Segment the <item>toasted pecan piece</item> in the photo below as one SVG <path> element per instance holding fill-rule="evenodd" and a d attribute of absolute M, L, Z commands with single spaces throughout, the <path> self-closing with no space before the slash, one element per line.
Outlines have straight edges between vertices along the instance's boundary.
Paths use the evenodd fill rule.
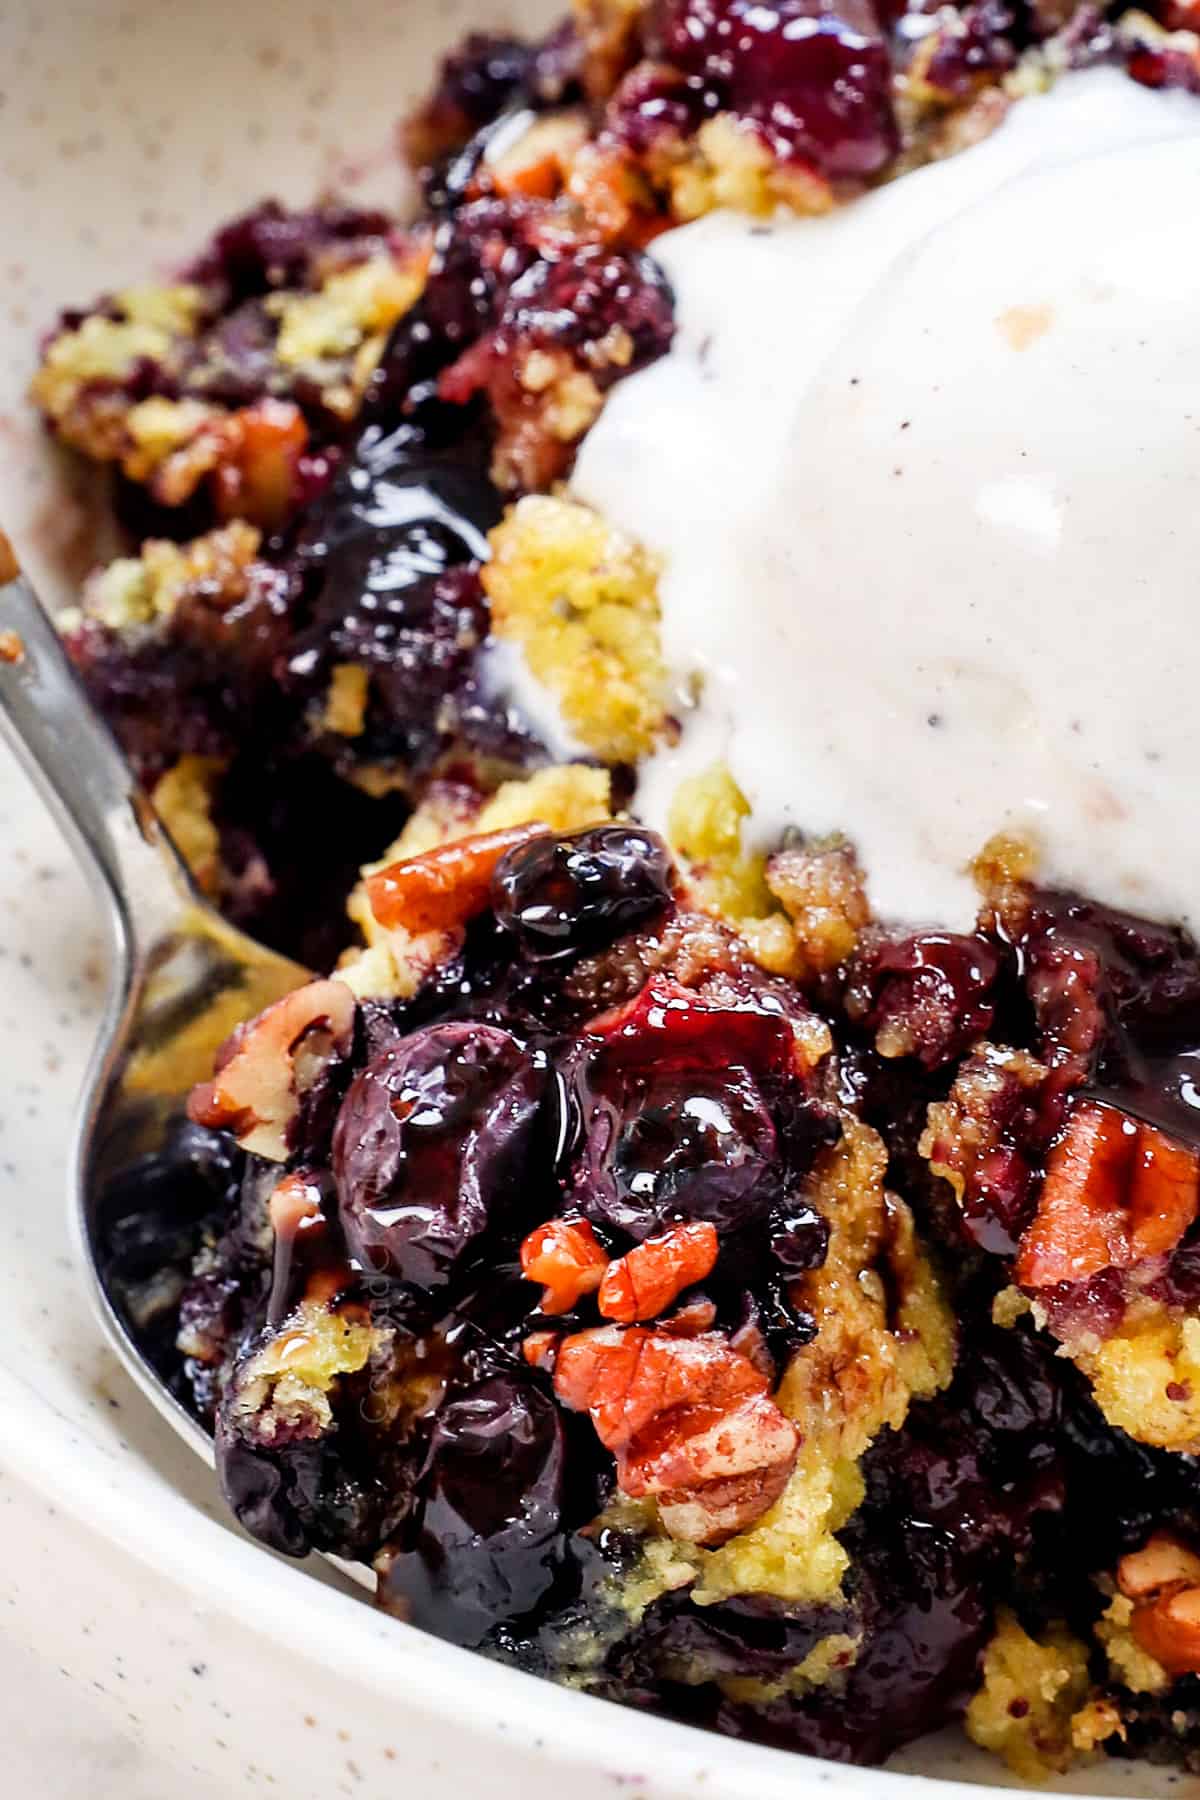
<path fill-rule="evenodd" d="M 195 1123 L 231 1132 L 245 1149 L 269 1160 L 285 1162 L 289 1154 L 288 1132 L 298 1113 L 301 1099 L 331 1056 L 348 1051 L 356 1013 L 354 995 L 342 981 L 330 979 L 311 982 L 288 994 L 241 1027 L 229 1039 L 219 1055 L 214 1080 L 195 1087 L 188 1101 L 188 1114 Z"/>
<path fill-rule="evenodd" d="M 1200 1556 L 1176 1538 L 1166 1533 L 1155 1533 L 1142 1548 L 1123 1557 L 1117 1565 L 1117 1583 L 1121 1593 L 1131 1600 L 1140 1601 L 1181 1584 L 1200 1585 Z"/>
<path fill-rule="evenodd" d="M 578 109 L 541 116 L 534 121 L 511 146 L 488 160 L 486 171 L 497 193 L 504 198 L 518 197 L 551 198 L 559 191 L 575 156 L 583 148 L 588 136 L 587 117 Z"/>
<path fill-rule="evenodd" d="M 1195 1218 L 1200 1204 L 1200 1154 L 1161 1132 L 1107 1105 L 1084 1101 L 1072 1112 L 1063 1137 L 1050 1156 L 1035 1217 L 1020 1241 L 1015 1275 L 1020 1286 L 1036 1288 L 1086 1280 L 1106 1268 L 1125 1269 L 1172 1249 Z"/>
<path fill-rule="evenodd" d="M 298 462 L 308 443 L 308 428 L 301 410 L 292 403 L 268 397 L 231 414 L 221 427 L 222 451 L 214 472 L 218 511 L 224 519 L 246 518 L 268 530 L 283 524 L 296 496 Z"/>
<path fill-rule="evenodd" d="M 705 1278 L 716 1264 L 719 1247 L 715 1227 L 707 1220 L 678 1225 L 659 1235 L 652 1237 L 609 1264 L 599 1285 L 598 1304 L 601 1316 L 626 1325 L 658 1317 L 684 1289 Z"/>
<path fill-rule="evenodd" d="M 367 877 L 367 894 L 375 920 L 386 930 L 402 928 L 414 934 L 459 929 L 487 908 L 492 874 L 505 853 L 546 830 L 545 825 L 533 823 L 457 839 L 413 857 L 397 861 Z"/>
<path fill-rule="evenodd" d="M 1172 1676 L 1200 1672 L 1200 1586 L 1178 1589 L 1161 1595 L 1152 1602 L 1135 1608 L 1129 1627 L 1137 1643 Z"/>
<path fill-rule="evenodd" d="M 698 1544 L 717 1544 L 751 1524 L 779 1497 L 792 1471 L 800 1443 L 796 1429 L 769 1397 L 767 1378 L 717 1333 L 682 1339 L 636 1326 L 624 1329 L 609 1326 L 567 1338 L 560 1347 L 555 1370 L 555 1391 L 565 1405 L 588 1411 L 600 1439 L 615 1454 L 619 1487 L 632 1498 L 655 1496 L 668 1533 Z"/>
<path fill-rule="evenodd" d="M 1117 1581 L 1120 1592 L 1135 1603 L 1129 1626 L 1136 1642 L 1172 1676 L 1200 1672 L 1200 1556 L 1169 1533 L 1155 1533 L 1140 1550 L 1123 1557 L 1117 1567 Z"/>
<path fill-rule="evenodd" d="M 669 1335 L 688 1338 L 702 1335 L 711 1330 L 716 1320 L 717 1310 L 711 1299 L 704 1295 L 694 1295 L 688 1299 L 668 1317 L 658 1321 L 657 1329 Z"/>
<path fill-rule="evenodd" d="M 586 1220 L 571 1221 L 556 1219 L 539 1226 L 525 1238 L 520 1251 L 522 1271 L 526 1278 L 545 1284 L 540 1307 L 543 1313 L 553 1315 L 570 1311 L 582 1297 L 600 1287 L 609 1259 Z"/>
<path fill-rule="evenodd" d="M 283 1177 L 272 1191 L 268 1205 L 269 1216 L 272 1228 L 277 1237 L 293 1238 L 307 1226 L 321 1218 L 320 1189 L 304 1170 L 296 1170 Z"/>

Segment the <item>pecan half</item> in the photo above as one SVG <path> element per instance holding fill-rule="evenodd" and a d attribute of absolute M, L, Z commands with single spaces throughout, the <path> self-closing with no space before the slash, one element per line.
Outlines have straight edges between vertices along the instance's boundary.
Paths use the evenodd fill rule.
<path fill-rule="evenodd" d="M 781 1495 L 793 1468 L 800 1443 L 796 1429 L 769 1397 L 767 1378 L 717 1333 L 682 1339 L 636 1326 L 625 1329 L 608 1327 L 568 1337 L 560 1347 L 554 1378 L 556 1394 L 566 1406 L 588 1411 L 600 1440 L 615 1454 L 619 1487 L 631 1498 L 655 1497 L 668 1534 L 696 1544 L 715 1545 L 747 1527 Z"/>
<path fill-rule="evenodd" d="M 395 862 L 368 877 L 367 894 L 376 922 L 386 930 L 402 928 L 416 934 L 461 928 L 487 908 L 492 873 L 504 854 L 533 836 L 544 834 L 547 828 L 539 822 L 457 839 L 416 856 Z"/>
<path fill-rule="evenodd" d="M 302 1097 L 333 1056 L 347 1053 L 353 1030 L 356 999 L 343 982 L 331 979 L 311 982 L 285 996 L 233 1033 L 219 1054 L 215 1079 L 192 1090 L 187 1111 L 193 1122 L 231 1132 L 246 1150 L 272 1161 L 286 1161 L 290 1151 L 288 1135 L 298 1113 Z"/>
<path fill-rule="evenodd" d="M 716 1228 L 707 1220 L 678 1225 L 647 1240 L 608 1265 L 599 1287 L 598 1304 L 601 1315 L 616 1322 L 629 1324 L 658 1317 L 685 1288 L 705 1278 L 714 1268 L 719 1250 Z"/>
<path fill-rule="evenodd" d="M 1015 1273 L 1020 1286 L 1038 1289 L 1064 1282 L 1081 1282 L 1107 1268 L 1126 1269 L 1173 1248 L 1196 1216 L 1200 1203 L 1200 1154 L 1110 1106 L 1085 1101 L 1073 1111 L 1062 1139 L 1050 1155 L 1035 1217 L 1020 1241 Z"/>

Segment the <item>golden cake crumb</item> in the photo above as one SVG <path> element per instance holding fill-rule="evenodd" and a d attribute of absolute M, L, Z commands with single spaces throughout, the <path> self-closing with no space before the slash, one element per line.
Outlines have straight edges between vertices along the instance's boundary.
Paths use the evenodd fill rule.
<path fill-rule="evenodd" d="M 1088 1694 L 1087 1649 L 1062 1626 L 1052 1626 L 1041 1641 L 1029 1636 L 1009 1609 L 1000 1609 L 996 1631 L 984 1654 L 983 1684 L 970 1702 L 965 1717 L 966 1730 L 975 1743 L 1003 1757 L 1014 1773 L 1029 1781 L 1042 1781 L 1072 1765 L 1078 1750 L 1073 1734 L 1073 1716 Z"/>
<path fill-rule="evenodd" d="M 324 404 L 339 417 L 353 416 L 372 373 L 377 366 L 390 329 L 410 310 L 424 291 L 431 246 L 420 242 L 399 255 L 381 254 L 329 276 L 315 293 L 290 292 L 268 297 L 267 309 L 280 323 L 274 352 L 282 366 L 309 379 L 320 389 Z"/>
<path fill-rule="evenodd" d="M 219 610 L 246 596 L 249 570 L 261 544 L 261 532 L 243 521 L 236 521 L 182 545 L 164 540 L 147 540 L 138 557 L 118 558 L 88 579 L 82 597 L 83 615 L 119 632 L 168 620 L 187 594 L 202 590 L 207 604 Z"/>
<path fill-rule="evenodd" d="M 817 1601 L 836 1597 L 849 1559 L 836 1535 L 861 1502 L 865 1491 L 857 1463 L 883 1426 L 899 1427 L 913 1397 L 927 1396 L 949 1384 L 956 1346 L 953 1318 L 936 1275 L 916 1237 L 908 1207 L 885 1189 L 886 1151 L 877 1134 L 847 1114 L 842 1142 L 822 1154 L 808 1182 L 808 1196 L 831 1225 L 825 1265 L 802 1278 L 800 1302 L 818 1323 L 818 1337 L 795 1354 L 777 1393 L 777 1404 L 802 1432 L 802 1444 L 795 1470 L 781 1499 L 753 1528 L 703 1556 L 696 1599 L 717 1600 L 739 1592 L 765 1592 L 790 1601 Z"/>
<path fill-rule="evenodd" d="M 607 525 L 594 510 L 561 498 L 530 496 L 518 502 L 491 535 L 492 557 L 481 573 L 490 600 L 494 635 L 520 645 L 533 675 L 555 694 L 567 725 L 590 751 L 610 761 L 635 761 L 650 750 L 666 725 L 665 672 L 662 660 L 656 561 L 631 538 Z"/>
<path fill-rule="evenodd" d="M 1135 1303 L 1118 1331 L 1094 1347 L 1077 1349 L 1072 1358 L 1091 1380 L 1094 1396 L 1107 1421 L 1142 1442 L 1179 1453 L 1196 1454 L 1200 1449 L 1200 1320 L 1177 1316 L 1152 1302 Z"/>
<path fill-rule="evenodd" d="M 333 1425 L 333 1412 L 329 1396 L 339 1378 L 363 1370 L 380 1333 L 368 1324 L 356 1322 L 318 1302 L 305 1299 L 272 1339 L 251 1357 L 241 1376 L 233 1416 L 254 1415 L 258 1437 L 269 1440 L 272 1434 L 299 1430 L 313 1436 Z"/>
<path fill-rule="evenodd" d="M 742 829 L 750 814 L 750 804 L 725 765 L 720 763 L 681 782 L 673 797 L 668 822 L 668 838 L 701 902 L 730 923 L 767 917 L 775 908 L 765 880 L 766 858 L 743 850 Z"/>
<path fill-rule="evenodd" d="M 141 361 L 169 363 L 196 330 L 203 305 L 203 293 L 195 286 L 181 285 L 131 287 L 115 297 L 115 317 L 92 313 L 75 328 L 58 333 L 49 343 L 30 386 L 30 399 L 50 418 L 64 442 L 98 460 L 109 461 L 122 453 L 129 403 L 114 394 L 95 404 L 85 404 L 88 389 L 123 381 Z"/>
<path fill-rule="evenodd" d="M 1020 1289 L 1010 1285 L 1001 1290 L 993 1299 L 991 1313 L 993 1323 L 1003 1328 L 1011 1328 L 1021 1318 L 1029 1314 L 1031 1310 L 1031 1301 Z"/>
<path fill-rule="evenodd" d="M 186 754 L 158 780 L 151 795 L 153 806 L 202 891 L 212 896 L 219 892 L 221 881 L 219 835 L 212 818 L 213 787 L 224 766 L 218 759 Z"/>
<path fill-rule="evenodd" d="M 554 833 L 570 833 L 612 818 L 610 771 L 591 765 L 575 763 L 548 766 L 526 779 L 504 782 L 484 804 L 478 817 L 477 830 L 489 832 L 541 820 Z"/>
<path fill-rule="evenodd" d="M 871 919 L 863 878 L 853 849 L 838 837 L 787 847 L 773 854 L 767 861 L 765 873 L 766 886 L 783 907 L 792 924 L 806 967 L 816 973 L 828 973 L 845 961 L 853 951 L 860 931 Z"/>
<path fill-rule="evenodd" d="M 1095 1635 L 1104 1648 L 1112 1675 L 1122 1686 L 1137 1694 L 1159 1694 L 1170 1686 L 1170 1677 L 1157 1660 L 1139 1645 L 1132 1633 L 1133 1600 L 1117 1592 L 1095 1626 Z"/>
<path fill-rule="evenodd" d="M 818 215 L 830 211 L 835 201 L 830 184 L 815 172 L 800 165 L 788 165 L 777 161 L 754 128 L 743 124 L 731 114 L 721 114 L 705 122 L 697 133 L 692 152 L 670 169 L 668 180 L 674 217 L 686 222 L 718 208 L 728 208 L 767 217 L 782 206 L 801 215 Z"/>

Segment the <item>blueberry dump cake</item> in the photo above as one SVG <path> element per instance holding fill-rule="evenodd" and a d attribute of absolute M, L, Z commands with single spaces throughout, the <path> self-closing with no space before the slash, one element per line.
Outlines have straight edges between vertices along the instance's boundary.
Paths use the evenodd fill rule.
<path fill-rule="evenodd" d="M 289 1555 L 322 1549 L 372 1565 L 385 1611 L 527 1671 L 732 1735 L 868 1763 L 952 1719 L 1030 1780 L 1109 1754 L 1200 1767 L 1200 955 L 1193 934 L 1200 868 L 1186 825 L 1193 682 L 1179 550 L 1194 510 L 1196 257 L 1184 227 L 1200 187 L 1200 11 L 1176 0 L 1152 14 L 1037 0 L 902 9 L 865 0 L 585 0 L 542 42 L 469 37 L 402 132 L 424 199 L 406 219 L 327 202 L 296 212 L 267 201 L 226 227 L 171 283 L 129 288 L 61 318 L 45 342 L 32 394 L 69 450 L 106 466 L 130 554 L 94 574 L 64 628 L 72 656 L 204 887 L 234 919 L 308 963 L 314 980 L 236 1031 L 161 1150 L 115 1181 L 107 1197 L 108 1283 L 145 1352 L 214 1435 L 223 1494 L 249 1532 Z"/>

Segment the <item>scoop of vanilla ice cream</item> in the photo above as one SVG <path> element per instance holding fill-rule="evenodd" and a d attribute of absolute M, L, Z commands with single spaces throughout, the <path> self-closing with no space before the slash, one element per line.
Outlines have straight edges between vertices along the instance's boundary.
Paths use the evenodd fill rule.
<path fill-rule="evenodd" d="M 616 390 L 580 455 L 574 491 L 661 554 L 664 647 L 684 693 L 693 671 L 703 676 L 679 743 L 643 766 L 636 809 L 662 828 L 681 778 L 724 760 L 751 803 L 753 835 L 768 844 L 786 828 L 845 832 L 858 846 L 876 913 L 900 920 L 966 923 L 976 905 L 966 866 L 994 831 L 1017 828 L 1041 842 L 1045 875 L 1151 915 L 1200 919 L 1200 831 L 1193 828 L 1193 786 L 1200 757 L 1200 502 L 1200 100 L 1143 90 L 1116 70 L 1067 76 L 1050 95 L 1021 101 L 988 141 L 819 218 L 769 223 L 717 213 L 655 242 L 677 294 L 679 331 L 672 353 Z"/>

